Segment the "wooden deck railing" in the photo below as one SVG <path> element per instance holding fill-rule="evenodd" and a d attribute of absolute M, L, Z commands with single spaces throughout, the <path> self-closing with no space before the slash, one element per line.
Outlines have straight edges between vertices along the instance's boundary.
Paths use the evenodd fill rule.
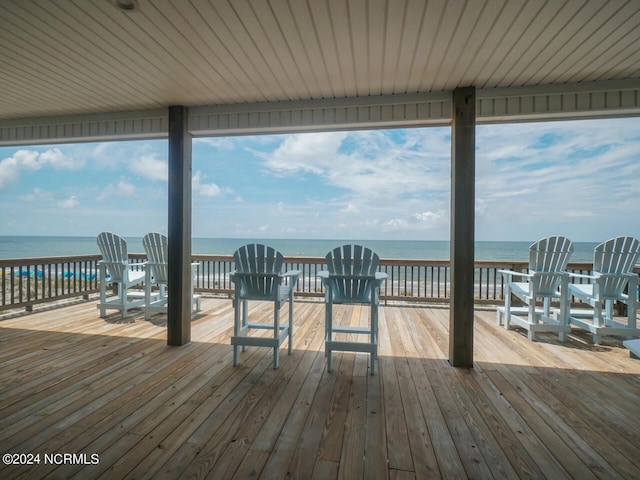
<path fill-rule="evenodd" d="M 83 255 L 79 256 L 31 258 L 21 259 L 0 259 L 0 271 L 2 287 L 2 297 L 0 301 L 0 311 L 24 307 L 30 312 L 35 304 L 53 302 L 68 298 L 81 296 L 88 298 L 89 294 L 98 292 L 97 263 L 101 259 L 101 255 Z"/>
<path fill-rule="evenodd" d="M 74 297 L 85 297 L 98 292 L 98 263 L 101 255 L 82 255 L 78 256 L 0 260 L 0 271 L 2 286 L 2 297 L 0 301 L 0 311 L 17 308 L 32 309 L 34 305 Z M 447 303 L 450 299 L 450 270 L 449 261 L 437 260 L 417 260 L 381 259 L 379 269 L 389 275 L 381 291 L 381 300 L 385 302 L 401 301 L 406 302 Z M 203 293 L 231 295 L 233 291 L 230 275 L 234 268 L 232 255 L 198 255 L 193 255 L 193 261 L 199 263 L 195 290 Z M 475 266 L 475 303 L 480 304 L 498 304 L 504 301 L 504 287 L 502 275 L 497 272 L 501 269 L 526 271 L 527 262 L 506 262 L 476 261 Z M 321 297 L 325 294 L 316 273 L 325 268 L 323 257 L 285 257 L 286 269 L 296 269 L 302 271 L 294 290 L 297 297 Z M 591 273 L 592 263 L 571 263 L 568 270 L 577 273 Z M 144 254 L 131 254 L 132 261 L 142 264 L 146 259 Z"/>

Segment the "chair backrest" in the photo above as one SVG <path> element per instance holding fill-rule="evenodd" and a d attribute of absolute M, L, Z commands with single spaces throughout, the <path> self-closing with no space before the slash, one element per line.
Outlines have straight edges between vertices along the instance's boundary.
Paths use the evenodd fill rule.
<path fill-rule="evenodd" d="M 378 255 L 368 248 L 358 245 L 344 245 L 334 249 L 326 255 L 326 264 L 329 272 L 334 302 L 372 303 L 372 289 L 375 283 L 375 274 L 378 268 L 379 259 Z"/>
<path fill-rule="evenodd" d="M 260 244 L 249 244 L 239 248 L 234 254 L 235 272 L 234 282 L 240 290 L 240 298 L 259 299 L 276 299 L 277 288 L 280 283 L 279 276 L 282 272 L 284 263 L 283 255 L 271 247 Z"/>
<path fill-rule="evenodd" d="M 125 240 L 117 235 L 110 232 L 101 232 L 97 238 L 97 244 L 112 281 L 123 281 L 122 274 L 123 270 L 121 267 L 123 264 L 128 262 L 127 244 Z"/>
<path fill-rule="evenodd" d="M 637 239 L 627 236 L 620 236 L 608 240 L 595 247 L 594 254 L 593 269 L 596 274 L 606 274 L 621 275 L 620 277 L 613 277 L 607 276 L 601 279 L 598 283 L 600 295 L 604 296 L 608 296 L 620 294 L 627 284 L 627 280 L 622 275 L 632 273 L 635 265 L 640 255 L 640 243 Z"/>
<path fill-rule="evenodd" d="M 159 233 L 147 233 L 143 238 L 143 246 L 145 250 L 153 278 L 156 282 L 166 284 L 168 280 L 168 240 L 166 236 Z"/>
<path fill-rule="evenodd" d="M 564 272 L 574 249 L 572 242 L 564 236 L 549 236 L 538 241 L 531 245 L 529 251 L 529 270 L 534 272 L 545 273 L 556 273 L 560 274 Z M 561 281 L 561 275 L 544 275 L 538 278 L 537 292 L 541 295 L 551 295 L 556 292 Z"/>

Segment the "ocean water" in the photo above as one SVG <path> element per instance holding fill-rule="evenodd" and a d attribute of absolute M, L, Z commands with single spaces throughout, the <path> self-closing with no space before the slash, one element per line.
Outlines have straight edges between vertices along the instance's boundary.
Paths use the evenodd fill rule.
<path fill-rule="evenodd" d="M 214 254 L 231 255 L 239 247 L 248 243 L 265 243 L 280 251 L 286 256 L 299 256 L 324 257 L 329 250 L 346 243 L 355 243 L 367 246 L 376 252 L 383 259 L 413 259 L 446 260 L 450 257 L 448 241 L 378 240 L 321 240 L 299 239 L 249 239 L 227 238 L 193 238 L 192 243 L 192 251 L 196 254 Z M 0 236 L 0 258 L 25 258 L 93 254 L 99 253 L 95 237 Z M 475 260 L 500 261 L 527 261 L 529 245 L 533 242 L 500 242 L 480 241 L 475 244 Z M 574 243 L 574 252 L 571 258 L 573 262 L 592 262 L 595 243 Z M 129 253 L 144 253 L 141 237 L 127 237 Z"/>

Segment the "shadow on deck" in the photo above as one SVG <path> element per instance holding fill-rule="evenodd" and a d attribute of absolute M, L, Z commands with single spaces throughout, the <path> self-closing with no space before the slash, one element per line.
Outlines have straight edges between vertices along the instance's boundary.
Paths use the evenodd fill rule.
<path fill-rule="evenodd" d="M 524 333 L 495 326 L 495 311 L 476 312 L 474 369 L 453 369 L 447 361 L 448 309 L 392 305 L 380 308 L 380 354 L 376 376 L 367 375 L 367 355 L 335 353 L 333 373 L 327 373 L 323 341 L 324 306 L 320 303 L 296 301 L 294 351 L 290 358 L 282 347 L 280 369 L 273 370 L 269 348 L 251 348 L 241 356 L 240 366 L 233 368 L 230 341 L 233 314 L 230 300 L 204 298 L 203 311 L 192 323 L 192 342 L 184 347 L 167 347 L 162 315 L 147 323 L 135 310 L 123 323 L 116 314 L 101 320 L 93 301 L 0 321 L 0 453 L 28 454 L 19 461 L 40 456 L 36 465 L 0 465 L 0 478 L 306 478 L 589 478 L 640 478 L 640 361 L 629 358 L 619 339 L 605 338 L 604 345 L 592 346 L 588 335 L 575 331 L 563 345 L 554 336 L 541 334 L 538 342 L 529 342 Z M 357 307 L 343 307 L 337 314 L 344 321 L 359 322 L 368 312 Z M 255 305 L 252 315 L 270 315 L 270 305 Z"/>

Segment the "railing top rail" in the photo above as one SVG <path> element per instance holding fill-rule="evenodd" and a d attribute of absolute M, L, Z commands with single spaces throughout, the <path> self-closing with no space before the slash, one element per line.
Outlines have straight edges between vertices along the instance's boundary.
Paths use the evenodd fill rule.
<path fill-rule="evenodd" d="M 102 259 L 101 254 L 85 254 L 81 255 L 0 259 L 0 267 L 6 267 L 45 264 L 53 264 L 69 262 L 94 261 Z M 406 259 L 380 259 L 380 266 L 404 266 L 447 267 L 451 264 L 449 260 Z M 526 268 L 528 261 L 507 261 L 475 260 L 475 266 L 482 268 Z M 286 263 L 324 264 L 325 257 L 301 256 L 291 256 L 283 258 Z M 196 261 L 233 261 L 233 256 L 224 254 L 193 254 L 192 258 Z M 567 270 L 590 270 L 592 262 L 572 262 L 567 265 Z M 136 259 L 146 259 L 146 253 L 130 253 L 130 257 Z M 640 265 L 636 265 L 636 271 L 640 271 Z"/>
<path fill-rule="evenodd" d="M 55 264 L 72 262 L 93 261 L 99 260 L 103 257 L 99 254 L 86 254 L 82 255 L 62 256 L 35 257 L 0 259 L 0 267 L 24 266 L 28 265 L 51 264 Z"/>

